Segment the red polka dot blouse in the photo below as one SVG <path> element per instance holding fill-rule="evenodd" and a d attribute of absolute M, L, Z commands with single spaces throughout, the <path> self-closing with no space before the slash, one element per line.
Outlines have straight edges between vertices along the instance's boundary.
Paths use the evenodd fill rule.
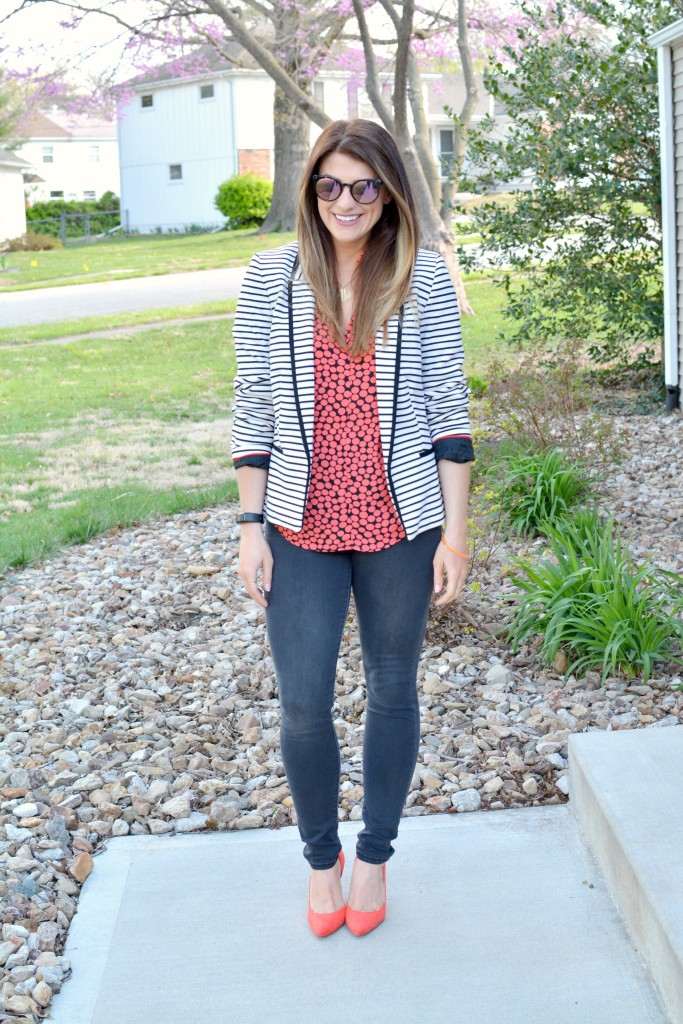
<path fill-rule="evenodd" d="M 377 402 L 374 347 L 355 360 L 335 343 L 326 324 L 316 315 L 314 327 L 314 428 L 310 484 L 301 532 L 277 525 L 285 539 L 298 546 L 319 551 L 353 550 L 367 552 L 376 551 L 393 545 L 406 536 L 391 499 L 384 469 Z M 353 328 L 353 316 L 346 332 L 345 345 L 350 348 Z"/>

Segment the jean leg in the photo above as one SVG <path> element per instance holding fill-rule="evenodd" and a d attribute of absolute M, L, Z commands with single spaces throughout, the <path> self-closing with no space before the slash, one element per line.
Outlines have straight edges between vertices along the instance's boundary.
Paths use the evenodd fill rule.
<path fill-rule="evenodd" d="M 433 559 L 442 531 L 436 527 L 375 553 L 353 553 L 353 583 L 367 687 L 367 698 L 363 753 L 364 802 L 363 809 L 364 829 L 358 834 L 356 852 L 360 860 L 376 864 L 387 862 L 395 851 L 391 842 L 397 836 L 400 819 L 416 764 L 420 735 L 420 715 L 416 681 L 418 664 L 433 590 Z"/>
<path fill-rule="evenodd" d="M 347 553 L 326 553 L 307 550 L 289 543 L 271 524 L 267 524 L 265 533 L 274 557 L 272 584 L 266 611 L 266 626 L 276 673 L 281 709 L 280 743 L 285 772 L 296 811 L 300 836 L 305 845 L 303 853 L 313 869 L 323 870 L 334 866 L 341 848 L 338 832 L 338 814 L 341 761 L 339 745 L 332 717 L 338 654 L 349 605 L 351 581 L 351 556 Z"/>

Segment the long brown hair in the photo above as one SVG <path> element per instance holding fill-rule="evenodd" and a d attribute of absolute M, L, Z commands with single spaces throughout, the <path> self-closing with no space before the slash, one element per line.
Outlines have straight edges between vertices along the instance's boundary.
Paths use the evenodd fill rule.
<path fill-rule="evenodd" d="M 406 170 L 397 146 L 391 134 L 379 124 L 365 119 L 336 120 L 326 127 L 314 145 L 302 179 L 297 214 L 298 250 L 302 273 L 316 297 L 318 312 L 331 328 L 338 344 L 342 344 L 345 333 L 333 240 L 318 214 L 318 201 L 311 181 L 324 157 L 333 152 L 340 152 L 365 162 L 382 181 L 392 200 L 384 205 L 382 215 L 371 231 L 363 257 L 354 276 L 355 309 L 352 354 L 357 356 L 368 350 L 379 328 L 383 325 L 385 344 L 388 320 L 408 297 L 418 248 L 419 233 L 415 205 Z"/>

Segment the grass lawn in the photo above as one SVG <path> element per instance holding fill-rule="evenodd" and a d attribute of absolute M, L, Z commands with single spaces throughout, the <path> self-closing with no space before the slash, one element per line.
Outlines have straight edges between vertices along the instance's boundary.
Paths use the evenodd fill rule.
<path fill-rule="evenodd" d="M 6 253 L 0 256 L 0 292 L 61 284 L 90 283 L 97 281 L 140 277 L 206 269 L 242 266 L 258 251 L 282 245 L 294 239 L 295 234 L 277 233 L 261 235 L 248 228 L 238 231 L 185 236 L 161 235 L 148 235 L 69 245 L 60 250 Z"/>
<path fill-rule="evenodd" d="M 156 515 L 198 507 L 237 497 L 229 446 L 232 382 L 236 369 L 231 337 L 231 319 L 209 322 L 159 326 L 128 335 L 80 340 L 64 344 L 34 343 L 0 348 L 0 569 L 23 564 L 102 531 Z M 462 318 L 467 374 L 483 376 L 502 320 L 503 293 L 487 279 L 468 282 L 468 296 L 478 316 Z M 71 323 L 59 325 L 61 335 L 76 333 Z M 139 322 L 140 314 L 125 314 L 131 326 Z"/>
<path fill-rule="evenodd" d="M 236 231 L 183 236 L 167 235 L 143 235 L 117 238 L 88 243 L 72 243 L 62 249 L 36 252 L 17 252 L 0 254 L 0 293 L 63 284 L 87 283 L 245 265 L 255 252 L 284 245 L 295 238 L 295 233 L 279 233 L 259 234 L 250 228 Z M 457 237 L 458 244 L 472 244 L 480 239 L 478 235 L 464 234 Z"/>

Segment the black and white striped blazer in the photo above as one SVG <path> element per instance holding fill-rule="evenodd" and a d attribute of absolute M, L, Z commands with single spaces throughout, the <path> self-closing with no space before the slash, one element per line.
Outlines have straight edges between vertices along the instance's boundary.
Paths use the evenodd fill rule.
<path fill-rule="evenodd" d="M 252 465 L 268 469 L 264 514 L 271 521 L 299 532 L 302 526 L 310 478 L 314 417 L 314 372 L 313 333 L 315 309 L 314 295 L 300 272 L 296 242 L 253 256 L 240 291 L 234 326 L 237 367 L 231 446 L 234 466 Z M 443 522 L 444 508 L 436 462 L 442 458 L 460 462 L 474 461 L 468 410 L 469 389 L 462 370 L 463 354 L 457 298 L 442 256 L 421 248 L 415 265 L 412 296 L 390 320 L 386 347 L 379 329 L 375 347 L 378 410 L 384 465 L 392 499 L 408 538 Z"/>

